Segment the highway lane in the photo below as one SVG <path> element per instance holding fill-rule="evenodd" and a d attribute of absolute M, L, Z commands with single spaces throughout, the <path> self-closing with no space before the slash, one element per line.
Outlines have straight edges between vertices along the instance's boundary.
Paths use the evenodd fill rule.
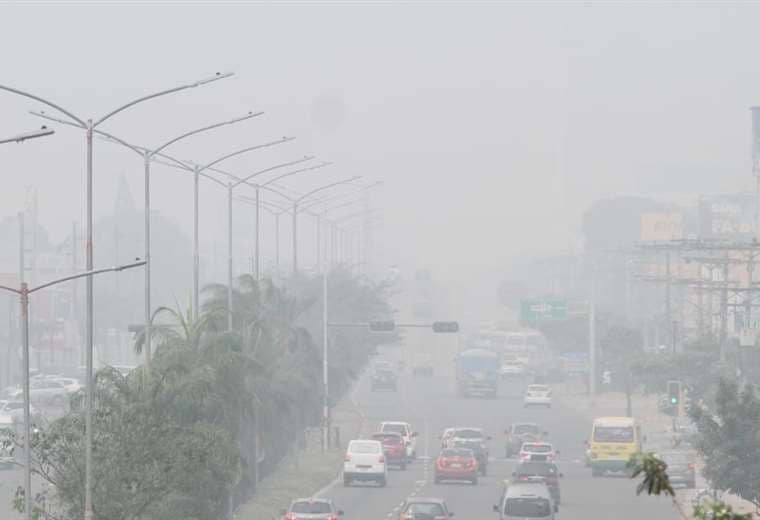
<path fill-rule="evenodd" d="M 342 488 L 342 482 L 327 491 L 326 496 L 332 497 L 346 514 L 345 519 L 382 520 L 398 518 L 398 506 L 410 495 L 440 497 L 445 499 L 458 518 L 466 519 L 497 518 L 491 509 L 499 495 L 503 480 L 510 478 L 516 461 L 504 459 L 503 430 L 513 421 L 531 420 L 542 424 L 561 453 L 559 465 L 563 474 L 561 482 L 563 500 L 558 518 L 570 520 L 578 519 L 657 520 L 670 520 L 678 517 L 667 499 L 635 496 L 635 482 L 625 477 L 592 478 L 582 463 L 583 441 L 587 438 L 590 424 L 588 419 L 558 405 L 551 409 L 523 409 L 519 394 L 523 383 L 508 384 L 497 399 L 463 399 L 455 396 L 454 382 L 449 377 L 413 378 L 407 373 L 401 376 L 399 392 L 371 392 L 366 381 L 361 381 L 355 396 L 365 414 L 367 421 L 365 432 L 370 434 L 382 420 L 404 420 L 410 422 L 419 433 L 418 452 L 422 457 L 405 471 L 392 470 L 387 488 L 375 488 L 363 485 L 347 488 Z M 489 475 L 481 479 L 479 485 L 433 483 L 433 460 L 439 449 L 438 436 L 443 429 L 452 426 L 476 426 L 485 428 L 492 437 Z M 381 358 L 392 359 L 397 355 L 394 347 L 384 348 Z"/>

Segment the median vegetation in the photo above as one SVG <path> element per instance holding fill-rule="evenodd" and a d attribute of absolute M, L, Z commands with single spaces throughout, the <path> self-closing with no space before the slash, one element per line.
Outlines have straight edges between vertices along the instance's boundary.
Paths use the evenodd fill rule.
<path fill-rule="evenodd" d="M 301 276 L 279 286 L 267 279 L 258 283 L 249 276 L 239 277 L 233 291 L 233 331 L 228 331 L 227 286 L 214 285 L 206 288 L 204 304 L 199 317 L 194 320 L 191 311 L 161 308 L 154 315 L 152 360 L 126 377 L 111 369 L 98 372 L 94 388 L 93 513 L 94 520 L 182 519 L 213 520 L 224 518 L 256 492 L 257 483 L 276 468 L 306 427 L 319 427 L 322 401 L 321 278 Z M 63 520 L 83 517 L 84 496 L 84 401 L 77 395 L 68 414 L 50 423 L 33 441 L 34 471 L 53 486 L 51 493 L 35 496 L 35 517 Z M 331 321 L 343 323 L 364 323 L 378 316 L 390 316 L 389 288 L 339 269 L 328 276 L 328 311 Z M 381 341 L 394 341 L 396 336 L 372 336 L 362 327 L 345 327 L 330 333 L 330 395 L 333 403 L 343 396 Z M 137 338 L 136 349 L 141 350 L 145 338 Z M 23 507 L 23 500 L 16 500 L 17 509 Z"/>

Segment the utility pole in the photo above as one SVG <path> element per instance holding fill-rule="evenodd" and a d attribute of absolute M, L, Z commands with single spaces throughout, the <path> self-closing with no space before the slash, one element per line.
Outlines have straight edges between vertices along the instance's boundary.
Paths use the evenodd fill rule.
<path fill-rule="evenodd" d="M 596 311 L 596 278 L 595 265 L 592 264 L 591 271 L 591 280 L 589 306 L 589 395 L 591 404 L 595 404 L 596 394 L 597 373 L 596 360 L 596 319 L 595 315 Z"/>

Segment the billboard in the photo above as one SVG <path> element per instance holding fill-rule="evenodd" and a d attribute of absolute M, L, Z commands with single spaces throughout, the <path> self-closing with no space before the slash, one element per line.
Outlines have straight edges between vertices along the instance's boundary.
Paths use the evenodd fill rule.
<path fill-rule="evenodd" d="M 682 219 L 682 215 L 680 211 L 671 211 L 669 212 L 645 212 L 641 214 L 640 221 L 640 240 L 648 242 L 655 241 L 665 241 L 678 240 L 683 238 Z"/>
<path fill-rule="evenodd" d="M 740 240 L 751 240 L 754 236 L 754 226 L 757 203 L 754 194 L 729 194 L 727 195 L 717 195 L 702 197 L 700 201 L 700 234 L 702 238 L 713 239 Z"/>

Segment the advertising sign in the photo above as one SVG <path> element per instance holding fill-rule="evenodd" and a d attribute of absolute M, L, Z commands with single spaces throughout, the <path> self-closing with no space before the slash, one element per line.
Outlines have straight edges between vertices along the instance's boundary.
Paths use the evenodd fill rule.
<path fill-rule="evenodd" d="M 678 240 L 683 237 L 682 224 L 682 216 L 680 211 L 673 211 L 671 212 L 648 212 L 642 213 L 640 220 L 640 239 L 647 242 L 656 241 L 667 241 Z"/>
<path fill-rule="evenodd" d="M 700 202 L 700 233 L 703 238 L 734 240 L 751 240 L 754 235 L 754 224 L 756 205 L 755 195 L 749 194 L 730 194 L 728 195 L 716 195 L 702 198 Z"/>

